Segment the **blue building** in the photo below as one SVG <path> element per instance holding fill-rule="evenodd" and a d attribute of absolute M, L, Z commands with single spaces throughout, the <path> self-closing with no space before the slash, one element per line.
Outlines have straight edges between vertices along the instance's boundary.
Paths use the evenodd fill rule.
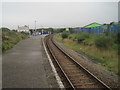
<path fill-rule="evenodd" d="M 117 33 L 119 29 L 119 27 L 118 23 L 104 24 L 104 25 L 96 23 L 91 23 L 93 24 L 90 24 L 81 28 L 75 28 L 74 31 L 76 33 L 82 32 L 86 32 L 94 34 L 101 34 L 105 32 L 106 31 L 110 32 L 111 33 Z"/>

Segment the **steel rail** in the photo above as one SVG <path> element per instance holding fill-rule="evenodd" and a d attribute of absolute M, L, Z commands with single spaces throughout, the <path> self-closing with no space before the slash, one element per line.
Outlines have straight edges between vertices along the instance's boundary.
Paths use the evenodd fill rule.
<path fill-rule="evenodd" d="M 101 84 L 107 89 L 109 90 L 113 90 L 111 88 L 98 78 L 85 68 L 79 63 L 71 56 L 67 53 L 54 42 L 53 37 L 53 36 L 50 38 L 53 44 L 66 56 L 71 60 L 74 62 L 72 63 L 74 63 L 84 70 L 87 74 L 91 76 Z M 57 60 L 56 57 L 52 52 L 52 51 L 49 46 L 47 42 L 48 47 L 50 51 L 50 52 L 54 58 L 60 68 L 67 79 L 72 87 L 73 88 L 75 89 L 74 85 L 72 83 L 69 78 L 66 74 Z"/>
<path fill-rule="evenodd" d="M 50 47 L 49 46 L 48 42 L 46 42 L 47 47 L 50 53 L 56 62 L 63 74 L 66 78 L 66 79 L 70 85 L 72 89 L 73 88 L 75 90 L 75 87 L 74 86 L 67 75 L 66 74 L 59 63 L 56 57 L 53 53 Z"/>

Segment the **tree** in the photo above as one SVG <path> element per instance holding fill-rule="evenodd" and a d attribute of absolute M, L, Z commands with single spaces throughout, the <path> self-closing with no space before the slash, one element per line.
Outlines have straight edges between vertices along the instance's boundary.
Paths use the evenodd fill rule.
<path fill-rule="evenodd" d="M 9 32 L 11 30 L 9 29 L 4 27 L 0 29 L 3 31 L 1 32 Z"/>
<path fill-rule="evenodd" d="M 74 28 L 73 30 L 73 28 L 69 28 L 69 32 L 72 33 L 73 33 Z"/>

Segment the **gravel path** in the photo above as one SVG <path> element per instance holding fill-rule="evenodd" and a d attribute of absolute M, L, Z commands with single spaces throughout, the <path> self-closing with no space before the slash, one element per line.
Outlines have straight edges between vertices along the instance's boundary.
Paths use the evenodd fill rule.
<path fill-rule="evenodd" d="M 65 51 L 70 55 L 78 62 L 82 65 L 92 73 L 105 83 L 112 88 L 118 88 L 119 87 L 118 80 L 118 76 L 115 74 L 107 70 L 101 66 L 94 63 L 91 59 L 86 57 L 80 53 L 78 53 L 75 51 L 68 48 L 61 43 L 54 39 L 55 43 L 58 45 Z"/>

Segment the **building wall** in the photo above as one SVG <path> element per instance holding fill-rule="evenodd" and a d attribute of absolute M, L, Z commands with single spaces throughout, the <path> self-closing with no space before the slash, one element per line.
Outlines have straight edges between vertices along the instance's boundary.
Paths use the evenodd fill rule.
<path fill-rule="evenodd" d="M 19 27 L 18 25 L 18 30 L 16 31 L 21 32 L 25 32 L 29 33 L 30 31 L 29 32 L 29 27 L 25 25 L 26 26 L 24 26 Z"/>
<path fill-rule="evenodd" d="M 76 33 L 81 32 L 86 32 L 96 34 L 101 34 L 105 32 L 106 31 L 108 31 L 112 33 L 117 33 L 119 28 L 118 24 L 114 24 L 110 25 L 107 24 L 107 25 L 100 26 L 87 28 L 78 28 L 74 29 L 75 34 Z"/>

